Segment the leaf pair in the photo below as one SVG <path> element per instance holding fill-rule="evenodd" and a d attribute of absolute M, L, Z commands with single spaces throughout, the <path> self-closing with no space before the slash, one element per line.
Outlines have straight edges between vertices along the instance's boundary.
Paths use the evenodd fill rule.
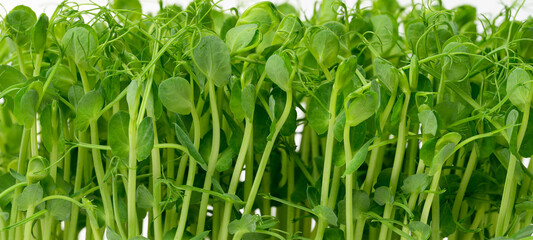
<path fill-rule="evenodd" d="M 111 148 L 111 150 L 114 155 L 123 159 L 127 159 L 130 153 L 129 132 L 130 117 L 128 113 L 123 111 L 119 111 L 110 118 L 108 128 L 108 143 Z M 138 126 L 136 142 L 136 157 L 140 162 L 150 156 L 154 144 L 154 127 L 152 118 L 148 117 L 145 117 Z"/>

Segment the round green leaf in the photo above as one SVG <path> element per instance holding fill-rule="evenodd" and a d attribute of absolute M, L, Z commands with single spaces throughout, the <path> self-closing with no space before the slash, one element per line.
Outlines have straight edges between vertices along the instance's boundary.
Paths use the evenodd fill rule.
<path fill-rule="evenodd" d="M 97 46 L 97 39 L 96 35 L 91 27 L 87 26 L 79 26 L 71 28 L 66 32 L 61 41 L 61 45 L 65 51 L 65 54 L 69 57 L 73 59 L 78 66 L 85 69 L 89 69 L 89 60 L 91 55 L 95 50 Z"/>
<path fill-rule="evenodd" d="M 88 127 L 91 121 L 95 120 L 99 111 L 102 109 L 104 102 L 103 96 L 101 95 L 99 91 L 90 91 L 81 98 L 77 106 L 76 118 L 77 122 L 77 129 L 80 131 L 85 131 Z"/>
<path fill-rule="evenodd" d="M 7 15 L 4 20 L 8 31 L 9 36 L 15 41 L 17 45 L 26 48 L 31 39 L 31 29 L 34 25 L 37 20 L 35 12 L 30 8 L 26 6 L 22 5 L 18 5 L 10 11 Z"/>
<path fill-rule="evenodd" d="M 193 57 L 198 69 L 206 76 L 209 81 L 213 81 L 216 86 L 220 87 L 226 85 L 229 81 L 231 74 L 230 54 L 226 45 L 219 37 L 210 35 L 210 36 L 203 37 L 198 45 L 194 50 Z"/>
<path fill-rule="evenodd" d="M 158 93 L 162 104 L 170 111 L 175 112 L 179 114 L 189 114 L 194 105 L 192 101 L 192 92 L 191 87 L 188 81 L 180 77 L 174 77 L 168 79 L 164 81 L 159 85 Z"/>

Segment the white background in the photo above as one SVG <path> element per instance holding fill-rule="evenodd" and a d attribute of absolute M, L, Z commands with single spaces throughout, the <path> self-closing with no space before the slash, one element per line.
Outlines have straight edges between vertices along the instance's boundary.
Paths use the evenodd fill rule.
<path fill-rule="evenodd" d="M 498 15 L 505 6 L 509 6 L 516 2 L 522 3 L 522 1 L 504 0 L 442 0 L 445 7 L 450 9 L 460 5 L 467 4 L 474 6 L 478 12 L 478 17 L 482 14 L 487 16 L 489 19 Z M 31 8 L 39 15 L 44 12 L 50 17 L 57 6 L 63 0 L 28 0 L 24 1 L 12 0 L 0 0 L 0 17 L 4 17 L 12 8 L 20 4 L 26 5 Z M 299 9 L 307 16 L 312 16 L 315 1 L 309 0 L 269 0 L 275 3 L 280 3 L 289 2 Z M 255 3 L 260 2 L 260 0 L 223 0 L 218 4 L 224 9 L 228 9 L 232 7 L 238 7 L 241 11 L 247 7 Z M 533 0 L 523 0 L 525 3 L 517 16 L 517 20 L 524 20 L 528 18 L 533 11 Z M 141 0 L 144 12 L 149 12 L 156 13 L 159 9 L 159 5 L 158 0 Z M 88 4 L 95 3 L 99 5 L 104 5 L 108 3 L 108 0 L 70 0 L 82 4 Z M 177 4 L 185 7 L 190 1 L 190 0 L 163 0 L 164 5 L 171 4 Z M 403 6 L 411 4 L 411 0 L 396 0 Z M 143 235 L 146 236 L 147 226 L 147 218 L 145 218 L 143 225 Z M 346 0 L 345 2 L 348 7 L 352 7 L 357 0 Z M 363 6 L 370 6 L 372 1 L 363 1 Z M 80 232 L 80 239 L 85 239 L 85 231 Z M 421 3 L 421 0 L 414 0 L 415 3 Z M 86 6 L 80 8 L 83 9 L 88 7 Z M 526 166 L 529 163 L 525 162 Z"/>

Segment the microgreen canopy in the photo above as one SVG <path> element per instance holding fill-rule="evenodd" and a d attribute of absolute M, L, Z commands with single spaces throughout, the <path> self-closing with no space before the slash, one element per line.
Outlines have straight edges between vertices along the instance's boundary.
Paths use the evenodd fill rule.
<path fill-rule="evenodd" d="M 452 239 L 527 239 L 532 235 L 533 210 L 533 164 L 525 164 L 533 154 L 532 88 L 533 20 L 521 20 L 516 13 L 531 2 L 503 7 L 495 19 L 484 15 L 468 4 L 447 10 L 440 1 L 402 6 L 397 0 L 375 0 L 371 3 L 325 0 L 318 3 L 312 16 L 304 16 L 290 3 L 259 2 L 245 9 L 225 9 L 215 1 L 193 0 L 186 6 L 162 4 L 158 13 L 145 13 L 139 0 L 112 0 L 107 6 L 86 5 L 65 1 L 50 15 L 40 14 L 23 5 L 7 10 L 0 27 L 0 239 L 76 239 L 85 228 L 85 239 L 286 239 Z"/>

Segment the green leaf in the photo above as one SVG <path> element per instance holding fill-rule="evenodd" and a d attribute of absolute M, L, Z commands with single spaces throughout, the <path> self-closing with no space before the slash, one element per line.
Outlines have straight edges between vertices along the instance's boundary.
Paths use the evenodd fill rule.
<path fill-rule="evenodd" d="M 463 81 L 467 77 L 470 70 L 470 57 L 465 54 L 456 54 L 459 53 L 469 53 L 468 48 L 460 43 L 456 42 L 450 42 L 442 49 L 443 53 L 449 53 L 447 54 L 456 53 L 453 55 L 449 55 L 444 57 L 444 61 L 442 67 L 443 74 L 446 81 L 456 82 Z"/>
<path fill-rule="evenodd" d="M 9 168 L 9 172 L 12 177 L 21 182 L 26 182 L 27 180 L 25 176 L 19 173 L 11 168 Z"/>
<path fill-rule="evenodd" d="M 203 37 L 198 45 L 194 50 L 193 54 L 193 58 L 199 70 L 206 76 L 209 81 L 213 81 L 216 86 L 221 87 L 228 83 L 231 75 L 231 68 L 229 51 L 225 43 L 220 38 L 211 35 Z"/>
<path fill-rule="evenodd" d="M 273 45 L 284 44 L 288 47 L 291 48 L 298 44 L 303 37 L 305 32 L 305 28 L 303 24 L 299 18 L 294 15 L 287 14 L 282 20 L 279 25 L 274 36 L 272 43 Z"/>
<path fill-rule="evenodd" d="M 145 159 L 150 156 L 152 149 L 154 145 L 154 127 L 152 118 L 146 116 L 141 122 L 138 127 L 137 140 L 137 146 L 136 150 L 137 150 L 136 156 L 138 161 L 141 161 Z"/>
<path fill-rule="evenodd" d="M 253 119 L 254 111 L 255 111 L 256 91 L 255 86 L 252 84 L 247 84 L 242 91 L 241 97 L 241 101 L 242 109 L 243 109 L 245 113 L 247 118 L 252 119 Z"/>
<path fill-rule="evenodd" d="M 413 221 L 408 225 L 409 229 L 412 233 L 412 237 L 413 236 L 418 240 L 428 240 L 431 235 L 431 228 L 427 224 L 417 221 Z"/>
<path fill-rule="evenodd" d="M 524 227 L 517 232 L 512 235 L 511 238 L 516 239 L 522 239 L 530 237 L 533 235 L 533 225 L 529 225 Z"/>
<path fill-rule="evenodd" d="M 82 25 L 68 29 L 64 35 L 61 41 L 61 45 L 65 51 L 66 55 L 74 60 L 77 66 L 86 69 L 86 70 L 90 68 L 90 64 L 89 61 L 93 52 L 94 52 L 97 46 L 97 37 L 95 32 L 91 27 L 86 25 Z"/>
<path fill-rule="evenodd" d="M 69 102 L 73 105 L 73 106 L 77 108 L 77 106 L 82 97 L 85 95 L 84 91 L 82 87 L 78 85 L 73 85 L 69 88 L 68 93 Z"/>
<path fill-rule="evenodd" d="M 63 199 L 53 199 L 49 201 L 49 211 L 53 218 L 59 221 L 66 221 L 70 218 L 71 212 L 71 202 L 68 201 Z"/>
<path fill-rule="evenodd" d="M 140 0 L 114 0 L 112 5 L 113 9 L 121 10 L 119 13 L 124 15 L 128 20 L 133 21 L 139 20 L 142 16 L 142 6 L 139 1 Z"/>
<path fill-rule="evenodd" d="M 335 226 L 337 225 L 337 217 L 331 208 L 327 207 L 328 206 L 316 205 L 312 210 L 320 219 L 324 219 L 327 220 L 328 224 Z"/>
<path fill-rule="evenodd" d="M 231 222 L 227 227 L 230 234 L 236 234 L 237 232 L 241 232 L 245 233 L 249 232 L 253 232 L 255 231 L 257 226 L 256 227 L 257 218 L 249 214 L 246 214 L 242 215 L 241 219 L 236 219 Z"/>
<path fill-rule="evenodd" d="M 106 232 L 106 236 L 107 240 L 122 240 L 122 239 L 119 234 L 114 231 L 113 229 L 108 226 L 107 225 Z"/>
<path fill-rule="evenodd" d="M 355 191 L 353 194 L 353 204 L 354 216 L 359 217 L 361 217 L 363 213 L 367 212 L 370 208 L 370 200 L 369 196 L 366 192 L 359 190 L 360 191 Z"/>
<path fill-rule="evenodd" d="M 37 19 L 35 12 L 30 8 L 26 6 L 22 5 L 18 5 L 9 12 L 6 16 L 4 20 L 6 26 L 8 31 L 9 36 L 15 41 L 17 45 L 25 48 L 30 41 L 31 34 L 30 30 L 34 25 Z"/>
<path fill-rule="evenodd" d="M 506 90 L 509 99 L 513 105 L 517 107 L 520 111 L 524 111 L 525 105 L 528 100 L 528 95 L 531 88 L 531 80 L 532 80 L 531 76 L 525 69 L 518 67 L 513 70 L 509 75 L 507 79 Z"/>
<path fill-rule="evenodd" d="M 220 154 L 216 163 L 216 169 L 218 172 L 222 172 L 229 169 L 232 165 L 233 161 L 233 158 L 237 156 L 237 153 L 233 151 L 234 150 L 230 147 L 228 147 Z"/>
<path fill-rule="evenodd" d="M 420 158 L 424 163 L 427 166 L 431 166 L 431 164 L 435 154 L 435 149 L 437 141 L 437 139 L 436 138 L 432 138 L 424 143 L 420 151 Z"/>
<path fill-rule="evenodd" d="M 398 29 L 397 22 L 391 18 L 391 16 L 383 14 L 384 15 L 376 15 L 371 17 L 371 22 L 373 26 L 374 34 L 371 40 L 371 43 L 379 54 L 387 53 L 391 48 L 393 48 L 398 37 Z"/>
<path fill-rule="evenodd" d="M 129 151 L 129 123 L 130 117 L 128 113 L 123 111 L 119 111 L 112 116 L 109 120 L 108 127 L 108 143 L 111 148 L 111 152 L 116 156 L 124 160 L 128 159 Z"/>
<path fill-rule="evenodd" d="M 393 65 L 388 61 L 382 58 L 376 58 L 374 61 L 374 69 L 375 67 L 377 77 L 380 83 L 382 83 L 386 88 L 388 91 L 393 92 L 398 86 L 398 81 L 399 83 L 397 71 Z"/>
<path fill-rule="evenodd" d="M 430 183 L 430 177 L 423 173 L 419 173 L 421 174 L 417 174 L 411 175 L 404 179 L 403 184 L 401 188 L 404 193 L 411 194 L 415 193 L 416 194 L 423 192 Z"/>
<path fill-rule="evenodd" d="M 133 112 L 134 110 L 134 105 L 136 101 L 137 100 L 138 100 L 136 95 L 138 90 L 138 83 L 136 80 L 132 80 L 128 86 L 127 89 L 127 93 L 126 98 L 129 112 Z"/>
<path fill-rule="evenodd" d="M 26 211 L 27 210 L 31 207 L 35 207 L 35 204 L 39 203 L 43 197 L 43 188 L 38 183 L 34 183 L 29 185 L 25 187 L 21 194 L 17 197 L 17 201 L 18 209 L 22 211 Z"/>
<path fill-rule="evenodd" d="M 433 158 L 432 163 L 431 161 L 430 169 L 428 174 L 429 176 L 433 176 L 437 171 L 441 169 L 447 159 L 452 155 L 454 151 L 455 145 L 454 143 L 448 143 L 442 147 L 436 154 Z"/>
<path fill-rule="evenodd" d="M 258 29 L 257 24 L 247 24 L 243 25 L 237 26 L 229 30 L 226 34 L 226 39 L 225 37 L 226 44 L 233 54 L 244 51 L 249 50 L 249 46 L 253 43 L 254 39 L 258 45 L 259 35 L 260 35 Z"/>
<path fill-rule="evenodd" d="M 318 135 L 322 135 L 327 131 L 328 127 L 328 123 L 330 116 L 328 109 L 332 88 L 332 83 L 326 83 L 319 86 L 314 92 L 314 97 L 310 101 L 307 113 L 307 117 L 309 124 Z"/>
<path fill-rule="evenodd" d="M 533 210 L 533 201 L 525 201 L 520 203 L 519 203 L 515 205 L 516 210 L 519 211 L 527 211 L 532 212 Z"/>
<path fill-rule="evenodd" d="M 345 102 L 345 107 L 346 123 L 350 126 L 355 126 L 366 120 L 372 116 L 378 109 L 378 103 L 379 105 L 377 93 L 373 91 L 369 91 L 363 94 L 350 94 Z"/>
<path fill-rule="evenodd" d="M 0 92 L 4 91 L 7 88 L 12 86 L 16 84 L 22 83 L 26 81 L 26 78 L 20 71 L 13 67 L 8 65 L 0 65 L 0 79 L 2 79 L 0 82 Z"/>
<path fill-rule="evenodd" d="M 180 77 L 174 77 L 164 80 L 159 86 L 158 93 L 162 104 L 170 111 L 185 115 L 190 113 L 192 108 L 195 106 L 192 100 L 192 92 L 191 87 L 188 81 Z"/>
<path fill-rule="evenodd" d="M 416 50 L 416 45 L 424 33 L 425 31 L 425 26 L 423 22 L 415 22 L 408 25 L 407 30 L 405 35 L 410 48 L 413 50 Z"/>
<path fill-rule="evenodd" d="M 197 235 L 190 239 L 191 240 L 202 240 L 206 238 L 209 234 L 210 231 L 205 231 Z"/>
<path fill-rule="evenodd" d="M 77 128 L 80 131 L 85 131 L 88 127 L 91 121 L 96 120 L 97 115 L 104 105 L 104 101 L 103 97 L 99 91 L 94 90 L 85 94 L 80 100 L 77 106 L 76 112 Z"/>
<path fill-rule="evenodd" d="M 245 111 L 244 113 L 242 98 L 242 94 L 241 90 L 240 81 L 235 81 L 232 86 L 231 90 L 231 94 L 229 103 L 230 109 L 236 121 L 241 122 L 243 121 L 246 114 Z"/>
<path fill-rule="evenodd" d="M 144 185 L 140 185 L 137 187 L 136 196 L 136 205 L 138 208 L 145 209 L 149 209 L 153 207 L 154 203 L 154 198 L 151 192 Z"/>
<path fill-rule="evenodd" d="M 313 208 L 319 205 L 320 205 L 320 194 L 319 190 L 315 187 L 311 186 L 308 186 L 307 189 L 307 199 L 309 203 Z"/>
<path fill-rule="evenodd" d="M 47 151 L 51 153 L 53 144 L 55 142 L 57 143 L 58 151 L 61 152 L 64 147 L 64 137 L 60 130 L 62 130 L 59 125 L 60 120 L 59 111 L 57 106 L 57 102 L 52 103 L 54 104 L 46 105 L 42 111 L 40 115 L 39 121 L 41 126 L 41 140 Z M 51 107 L 54 105 L 56 107 Z"/>
<path fill-rule="evenodd" d="M 324 233 L 324 240 L 344 240 L 344 233 L 341 229 L 337 228 L 326 228 L 325 232 Z"/>
<path fill-rule="evenodd" d="M 33 28 L 32 37 L 32 46 L 35 51 L 39 53 L 39 52 L 44 51 L 45 46 L 47 38 L 47 32 L 49 23 L 49 19 L 45 13 L 42 13 L 39 18 L 35 24 Z"/>
<path fill-rule="evenodd" d="M 394 199 L 394 197 L 389 188 L 385 186 L 381 186 L 376 189 L 374 193 L 374 199 L 373 199 L 378 205 L 382 206 L 386 204 L 389 204 L 393 203 Z"/>
<path fill-rule="evenodd" d="M 287 63 L 281 56 L 277 54 L 272 54 L 268 59 L 265 66 L 265 71 L 270 79 L 279 87 L 286 92 L 291 88 L 290 73 L 290 69 Z"/>
<path fill-rule="evenodd" d="M 354 78 L 356 74 L 355 73 L 358 66 L 357 63 L 357 59 L 356 57 L 352 55 L 341 62 L 338 67 L 336 72 L 334 86 L 338 89 L 342 89 L 348 87 L 350 87 L 350 85 L 354 85 L 354 83 L 352 79 Z"/>
<path fill-rule="evenodd" d="M 135 236 L 128 239 L 129 240 L 149 240 L 149 239 L 143 236 Z"/>
<path fill-rule="evenodd" d="M 336 34 L 326 28 L 321 29 L 311 33 L 311 36 L 309 36 L 309 50 L 319 64 L 321 64 L 325 67 L 328 68 L 337 62 L 337 57 L 340 47 L 339 40 Z"/>
<path fill-rule="evenodd" d="M 368 152 L 368 148 L 375 138 L 371 138 L 373 139 L 368 140 L 357 152 L 353 157 L 346 167 L 346 169 L 343 175 L 344 178 L 347 174 L 351 174 L 358 170 L 359 168 L 364 162 L 366 158 Z"/>
<path fill-rule="evenodd" d="M 198 151 L 194 146 L 194 145 L 187 134 L 185 132 L 178 124 L 173 124 L 175 125 L 175 129 L 176 135 L 180 143 L 186 147 L 190 156 L 197 161 L 204 170 L 207 170 L 207 164 Z"/>
<path fill-rule="evenodd" d="M 36 117 L 36 112 L 37 104 L 39 100 L 39 96 L 38 92 L 34 89 L 30 88 L 23 94 L 20 103 L 20 107 L 25 128 L 29 128 L 28 129 L 32 127 L 35 121 Z"/>
<path fill-rule="evenodd" d="M 437 119 L 434 112 L 431 110 L 425 110 L 418 113 L 418 117 L 423 129 L 423 134 L 430 134 L 433 136 L 435 136 L 437 132 L 438 126 Z"/>

